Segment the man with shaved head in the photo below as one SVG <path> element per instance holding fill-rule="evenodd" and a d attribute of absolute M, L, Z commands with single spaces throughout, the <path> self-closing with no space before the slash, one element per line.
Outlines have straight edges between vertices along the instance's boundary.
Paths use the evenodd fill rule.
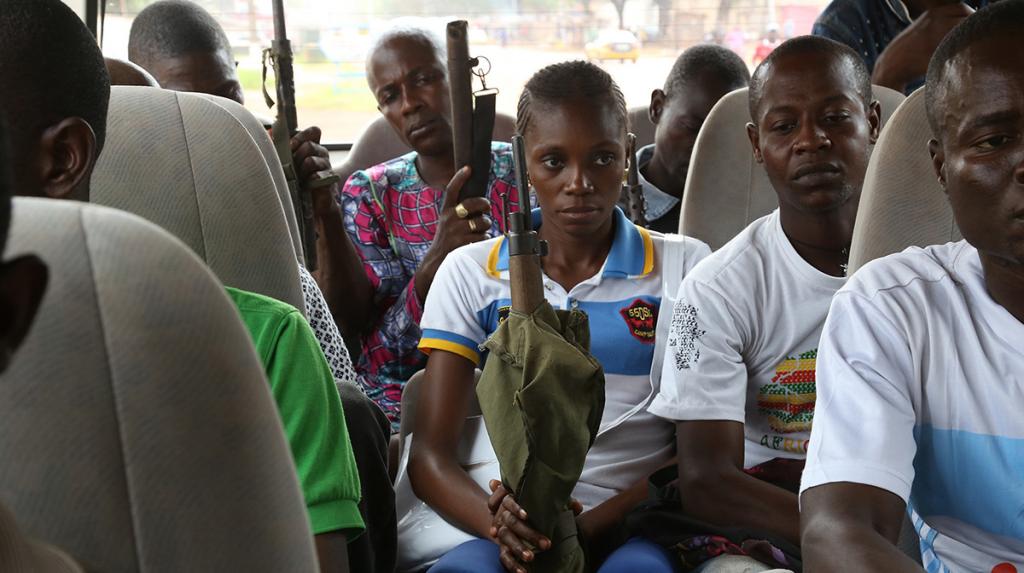
<path fill-rule="evenodd" d="M 822 337 L 818 359 L 819 405 L 802 485 L 803 545 L 807 571 L 863 571 L 908 572 L 922 569 L 894 546 L 907 509 L 919 534 L 924 567 L 926 571 L 1005 573 L 1024 571 L 1024 345 L 1024 65 L 1024 0 L 1002 0 L 968 17 L 945 38 L 931 59 L 926 82 L 926 106 L 934 137 L 929 143 L 936 175 L 945 192 L 964 240 L 923 249 L 914 247 L 865 265 L 835 297 Z"/>
<path fill-rule="evenodd" d="M 846 266 L 855 218 L 870 151 L 879 131 L 880 105 L 873 101 L 867 69 L 856 53 L 840 43 L 805 35 L 780 44 L 754 72 L 748 93 L 752 123 L 746 126 L 756 161 L 762 164 L 779 199 L 779 209 L 751 224 L 727 244 L 697 265 L 683 280 L 673 314 L 660 390 L 649 411 L 676 423 L 680 499 L 683 515 L 706 525 L 705 534 L 716 527 L 746 532 L 742 539 L 770 540 L 779 550 L 799 545 L 799 514 L 796 494 L 815 408 L 814 366 L 819 336 L 833 294 L 845 283 Z M 729 555 L 706 560 L 704 573 L 753 572 L 795 565 L 782 551 L 746 555 Z M 708 550 L 703 559 L 726 551 Z"/>

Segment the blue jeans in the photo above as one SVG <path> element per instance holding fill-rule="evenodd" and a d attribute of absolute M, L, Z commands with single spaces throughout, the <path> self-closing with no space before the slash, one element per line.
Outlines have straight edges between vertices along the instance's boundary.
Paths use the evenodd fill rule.
<path fill-rule="evenodd" d="M 673 573 L 677 571 L 676 560 L 668 551 L 649 541 L 638 538 L 634 538 L 614 552 L 599 569 L 597 573 L 624 573 L 640 571 L 647 573 Z M 477 539 L 463 544 L 446 553 L 428 572 L 433 573 L 504 573 L 504 569 L 500 562 L 498 546 L 490 541 L 482 539 Z"/>

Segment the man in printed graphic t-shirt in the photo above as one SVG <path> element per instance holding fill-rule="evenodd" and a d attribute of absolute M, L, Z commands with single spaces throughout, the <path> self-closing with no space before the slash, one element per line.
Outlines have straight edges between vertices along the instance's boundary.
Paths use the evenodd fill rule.
<path fill-rule="evenodd" d="M 846 571 L 922 571 L 894 546 L 906 507 L 919 534 L 924 569 L 938 573 L 1014 573 L 1024 571 L 1024 95 L 1024 70 L 1019 61 L 1024 49 L 1024 0 L 1005 0 L 979 11 L 951 32 L 932 58 L 926 84 L 926 104 L 935 139 L 929 143 L 934 165 L 964 240 L 946 245 L 915 248 L 867 264 L 836 296 L 823 332 L 818 370 L 821 399 L 802 482 L 803 546 L 808 571 L 833 570 L 839 561 Z"/>
<path fill-rule="evenodd" d="M 845 46 L 823 38 L 801 37 L 781 44 L 754 73 L 750 89 L 751 125 L 747 126 L 756 161 L 762 163 L 779 198 L 779 209 L 755 222 L 697 266 L 683 281 L 673 314 L 660 392 L 648 410 L 677 423 L 680 492 L 683 510 L 689 517 L 715 525 L 740 528 L 799 543 L 799 520 L 796 493 L 814 411 L 815 391 L 814 369 L 820 331 L 833 295 L 845 282 L 845 266 L 862 182 L 879 123 L 879 105 L 871 100 L 870 79 L 861 59 Z M 751 571 L 768 569 L 753 561 Z"/>

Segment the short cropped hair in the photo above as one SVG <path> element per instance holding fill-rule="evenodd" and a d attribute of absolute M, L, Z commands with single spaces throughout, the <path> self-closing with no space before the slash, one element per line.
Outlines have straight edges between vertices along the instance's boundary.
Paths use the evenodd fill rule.
<path fill-rule="evenodd" d="M 940 120 L 943 105 L 947 91 L 947 75 L 953 61 L 962 53 L 975 44 L 1001 36 L 1009 35 L 1024 36 L 1024 0 L 1002 0 L 982 8 L 959 24 L 947 34 L 934 53 L 930 61 L 926 78 L 925 97 L 928 119 L 935 137 L 941 139 L 941 131 L 943 127 Z"/>
<path fill-rule="evenodd" d="M 737 89 L 748 85 L 750 81 L 750 73 L 744 61 L 734 52 L 727 48 L 712 44 L 701 44 L 685 50 L 676 60 L 665 82 L 663 92 L 670 98 L 681 90 L 692 78 L 705 73 L 712 74 L 728 85 L 733 86 Z"/>
<path fill-rule="evenodd" d="M 532 118 L 534 104 L 556 104 L 580 98 L 605 102 L 613 106 L 624 130 L 628 130 L 628 112 L 622 91 L 609 74 L 598 66 L 584 61 L 570 61 L 550 65 L 535 73 L 526 84 L 519 100 L 516 121 L 517 134 L 524 135 Z"/>
<path fill-rule="evenodd" d="M 841 59 L 854 74 L 858 94 L 867 108 L 873 99 L 870 73 L 863 60 L 857 53 L 844 44 L 819 36 L 800 36 L 786 41 L 775 48 L 755 70 L 750 83 L 749 92 L 749 103 L 750 115 L 755 122 L 768 77 L 775 63 L 779 60 L 790 56 L 817 53 L 825 53 L 834 58 Z"/>
<path fill-rule="evenodd" d="M 407 39 L 419 42 L 433 51 L 437 60 L 447 75 L 447 54 L 445 45 L 441 42 L 438 36 L 431 31 L 424 28 L 411 26 L 400 26 L 389 29 L 377 36 L 371 49 L 367 54 L 367 66 L 376 53 L 386 45 L 398 39 Z"/>
<path fill-rule="evenodd" d="M 84 24 L 72 10 L 59 0 L 2 0 L 0 20 L 0 112 L 6 120 L 11 145 L 18 144 L 46 127 L 70 117 L 82 118 L 93 128 L 100 151 L 104 145 L 110 92 L 110 80 L 100 48 Z"/>
<path fill-rule="evenodd" d="M 230 43 L 222 27 L 207 11 L 200 6 L 187 0 L 161 0 L 148 6 L 137 15 L 132 24 L 129 36 L 128 55 L 130 61 L 148 69 L 158 60 L 169 57 L 177 57 L 193 53 L 215 53 L 223 50 L 231 54 Z"/>

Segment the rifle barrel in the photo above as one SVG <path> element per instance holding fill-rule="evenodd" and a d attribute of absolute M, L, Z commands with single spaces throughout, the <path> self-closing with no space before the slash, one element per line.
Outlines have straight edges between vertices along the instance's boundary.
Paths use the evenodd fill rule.
<path fill-rule="evenodd" d="M 287 33 L 285 21 L 285 15 L 284 11 L 283 0 L 273 0 L 273 13 L 274 35 L 276 40 L 287 40 Z"/>
<path fill-rule="evenodd" d="M 447 23 L 447 46 L 453 133 L 454 165 L 456 169 L 472 164 L 473 116 L 472 81 L 468 41 L 468 24 L 464 19 Z"/>

